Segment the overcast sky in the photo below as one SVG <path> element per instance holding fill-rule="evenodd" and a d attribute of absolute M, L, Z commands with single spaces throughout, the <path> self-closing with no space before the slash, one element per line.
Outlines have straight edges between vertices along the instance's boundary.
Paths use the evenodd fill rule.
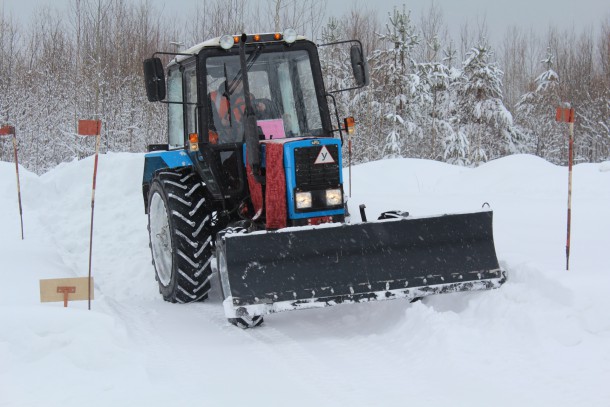
<path fill-rule="evenodd" d="M 497 42 L 501 39 L 507 27 L 516 25 L 526 29 L 532 27 L 540 33 L 544 33 L 550 24 L 560 28 L 575 28 L 577 32 L 590 27 L 597 31 L 603 19 L 610 20 L 610 1 L 606 0 L 444 0 L 434 0 L 435 4 L 443 11 L 443 16 L 452 34 L 456 34 L 467 20 L 472 27 L 478 21 L 486 20 L 491 39 Z M 339 16 L 356 5 L 372 10 L 376 10 L 381 21 L 385 21 L 387 14 L 395 6 L 401 7 L 404 3 L 412 12 L 413 19 L 417 21 L 422 11 L 427 11 L 433 0 L 328 0 L 327 15 Z M 62 8 L 72 0 L 0 0 L 4 13 L 10 13 L 23 19 L 43 3 Z M 201 0 L 150 0 L 157 6 L 162 6 L 167 14 L 185 15 L 185 10 L 194 9 Z M 249 0 L 264 3 L 268 0 Z"/>

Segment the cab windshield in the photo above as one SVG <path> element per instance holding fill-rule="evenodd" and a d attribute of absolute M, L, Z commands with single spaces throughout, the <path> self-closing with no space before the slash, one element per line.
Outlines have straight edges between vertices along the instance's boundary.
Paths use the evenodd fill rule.
<path fill-rule="evenodd" d="M 256 115 L 260 139 L 272 139 L 324 135 L 320 110 L 314 84 L 309 54 L 304 50 L 293 50 L 282 52 L 261 52 L 264 48 L 259 48 L 246 54 L 250 93 L 248 97 Z M 243 76 L 240 70 L 239 55 L 224 55 L 206 58 L 207 90 L 209 104 L 208 127 L 210 142 L 219 144 L 244 142 L 244 122 L 246 97 L 243 87 Z"/>

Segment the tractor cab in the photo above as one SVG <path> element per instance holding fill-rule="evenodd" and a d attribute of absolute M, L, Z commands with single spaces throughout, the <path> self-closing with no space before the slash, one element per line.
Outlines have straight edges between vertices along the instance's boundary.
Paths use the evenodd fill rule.
<path fill-rule="evenodd" d="M 175 57 L 167 65 L 166 77 L 159 57 L 154 57 L 144 62 L 148 99 L 152 101 L 162 101 L 168 104 L 168 150 L 186 150 L 215 201 L 239 200 L 248 194 L 246 162 L 250 165 L 258 181 L 264 183 L 265 170 L 264 153 L 260 152 L 259 141 L 313 137 L 317 138 L 334 137 L 334 132 L 329 113 L 328 98 L 323 82 L 317 46 L 291 30 L 280 33 L 233 36 L 226 35 L 199 44 L 180 54 L 169 54 Z M 357 44 L 360 60 L 352 58 L 354 65 L 361 67 L 362 87 L 367 76 L 361 46 Z"/>
<path fill-rule="evenodd" d="M 312 66 L 311 53 L 316 53 L 316 48 L 311 42 L 297 43 L 291 49 L 277 44 L 265 46 L 260 44 L 251 54 L 246 54 L 248 62 L 247 70 L 249 89 L 249 99 L 262 132 L 260 139 L 271 139 L 310 136 L 322 137 L 331 135 L 328 111 L 320 70 L 319 63 Z M 244 77 L 240 70 L 239 55 L 218 55 L 214 53 L 204 53 L 203 62 L 205 69 L 205 94 L 209 101 L 206 125 L 209 134 L 216 131 L 218 138 L 208 137 L 210 144 L 224 144 L 244 142 L 244 120 L 246 103 L 244 89 Z"/>

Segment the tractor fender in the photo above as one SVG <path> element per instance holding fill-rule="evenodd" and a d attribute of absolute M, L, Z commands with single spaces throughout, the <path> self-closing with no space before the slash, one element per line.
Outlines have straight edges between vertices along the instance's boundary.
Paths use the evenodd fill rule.
<path fill-rule="evenodd" d="M 148 194 L 151 182 L 155 173 L 160 170 L 167 168 L 179 168 L 193 166 L 192 161 L 188 153 L 184 150 L 175 150 L 171 151 L 157 151 L 145 154 L 145 158 L 142 185 L 143 198 L 144 202 L 145 213 L 147 213 L 148 203 Z"/>

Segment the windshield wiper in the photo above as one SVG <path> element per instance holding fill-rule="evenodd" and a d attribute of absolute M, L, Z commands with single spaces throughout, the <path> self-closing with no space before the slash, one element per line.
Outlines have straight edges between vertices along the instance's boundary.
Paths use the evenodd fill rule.
<path fill-rule="evenodd" d="M 248 73 L 251 68 L 262 53 L 263 45 L 258 45 L 254 52 L 250 54 L 246 62 L 246 69 Z M 231 82 L 231 84 L 228 90 L 228 94 L 231 95 L 234 93 L 238 85 L 243 79 L 242 69 L 241 68 Z M 225 79 L 228 80 L 227 75 L 226 66 L 225 62 Z"/>

